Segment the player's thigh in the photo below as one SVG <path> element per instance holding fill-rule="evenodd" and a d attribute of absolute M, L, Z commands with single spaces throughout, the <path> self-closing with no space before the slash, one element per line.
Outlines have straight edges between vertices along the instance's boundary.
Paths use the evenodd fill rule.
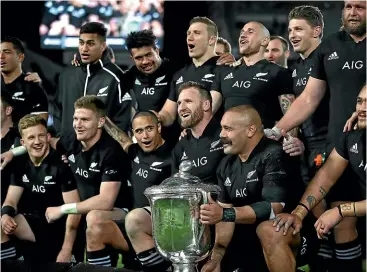
<path fill-rule="evenodd" d="M 14 230 L 14 234 L 18 239 L 23 240 L 35 242 L 36 240 L 35 235 L 31 228 L 31 227 L 25 217 L 21 214 L 17 214 L 14 218 L 14 220 L 17 224 L 17 227 L 15 231 Z"/>
<path fill-rule="evenodd" d="M 113 208 L 113 210 L 109 211 L 93 210 L 88 213 L 86 217 L 87 224 L 88 226 L 92 224 L 97 224 L 104 221 L 112 220 L 117 222 L 124 221 L 127 213 L 127 211 L 123 209 L 117 208 Z"/>
<path fill-rule="evenodd" d="M 134 209 L 127 214 L 125 222 L 125 227 L 128 232 L 134 231 L 134 232 L 138 230 L 147 234 L 148 234 L 152 235 L 152 231 L 151 212 L 151 208 L 148 206 L 146 207 Z"/>

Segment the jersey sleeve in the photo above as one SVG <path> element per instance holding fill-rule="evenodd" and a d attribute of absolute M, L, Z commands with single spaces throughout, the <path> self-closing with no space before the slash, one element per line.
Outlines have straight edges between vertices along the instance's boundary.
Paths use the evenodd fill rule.
<path fill-rule="evenodd" d="M 180 158 L 179 156 L 181 155 L 182 151 L 181 147 L 180 142 L 178 142 L 172 151 L 172 157 L 171 155 L 172 160 L 171 169 L 171 173 L 174 174 L 178 172 L 179 170 Z"/>
<path fill-rule="evenodd" d="M 346 160 L 350 161 L 349 160 L 349 156 L 347 146 L 347 138 L 349 133 L 343 133 L 340 138 L 335 145 L 335 149 L 338 154 Z"/>
<path fill-rule="evenodd" d="M 211 86 L 210 90 L 212 91 L 216 91 L 222 94 L 221 85 L 221 71 L 220 67 L 216 69 L 216 71 L 215 76 L 211 85 Z"/>
<path fill-rule="evenodd" d="M 218 201 L 222 203 L 231 203 L 230 197 L 227 190 L 225 184 L 224 186 L 225 180 L 226 178 L 224 174 L 225 170 L 225 162 L 224 164 L 225 159 L 223 159 L 221 163 L 219 165 L 216 172 L 217 179 L 218 185 L 219 186 L 221 190 L 218 197 Z"/>
<path fill-rule="evenodd" d="M 168 99 L 174 102 L 177 102 L 178 97 L 177 93 L 178 87 L 180 83 L 180 75 L 181 70 L 180 70 L 174 74 L 171 81 L 170 86 L 170 90 L 169 94 Z"/>
<path fill-rule="evenodd" d="M 276 81 L 276 91 L 278 94 L 278 96 L 288 94 L 293 94 L 293 82 L 291 74 L 287 69 L 281 68 L 277 74 Z"/>
<path fill-rule="evenodd" d="M 58 140 L 56 145 L 56 149 L 60 154 L 71 153 L 76 141 L 77 141 L 75 133 L 71 133 L 69 134 L 61 134 L 59 140 Z"/>
<path fill-rule="evenodd" d="M 73 172 L 72 171 L 70 167 L 67 163 L 61 162 L 59 167 L 60 167 L 59 171 L 60 171 L 61 188 L 62 192 L 68 192 L 77 189 L 76 183 Z"/>
<path fill-rule="evenodd" d="M 312 58 L 313 62 L 313 67 L 311 71 L 311 77 L 321 80 L 327 81 L 326 80 L 326 74 L 324 64 L 324 52 L 323 54 L 324 49 L 323 49 L 327 42 L 324 41 L 316 48 Z"/>
<path fill-rule="evenodd" d="M 131 163 L 126 153 L 120 148 L 117 149 L 110 147 L 106 153 L 103 159 L 101 171 L 102 175 L 102 182 L 116 181 L 123 182 L 127 182 L 128 179 L 131 173 Z"/>
<path fill-rule="evenodd" d="M 9 184 L 15 186 L 23 187 L 24 189 L 23 182 L 22 178 L 23 176 L 23 172 L 18 170 L 20 169 L 24 169 L 24 157 L 29 155 L 27 154 L 25 154 L 15 158 L 14 159 L 7 167 L 9 168 L 8 170 L 10 174 L 9 177 Z"/>
<path fill-rule="evenodd" d="M 48 100 L 46 94 L 46 93 L 42 87 L 37 83 L 32 83 L 31 88 L 30 102 L 29 106 L 31 107 L 31 111 L 29 111 L 33 114 L 48 113 Z"/>
<path fill-rule="evenodd" d="M 134 144 L 136 143 L 132 144 L 128 147 L 128 150 L 127 155 L 130 160 L 132 160 L 136 157 L 138 148 L 139 147 L 138 144 Z"/>

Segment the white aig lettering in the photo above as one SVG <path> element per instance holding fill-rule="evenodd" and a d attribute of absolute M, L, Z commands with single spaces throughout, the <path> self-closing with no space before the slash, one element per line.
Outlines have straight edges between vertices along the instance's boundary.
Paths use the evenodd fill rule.
<path fill-rule="evenodd" d="M 249 81 L 236 81 L 233 85 L 232 87 L 240 87 L 249 88 L 251 86 L 251 82 Z"/>
<path fill-rule="evenodd" d="M 40 193 L 38 192 L 45 193 L 45 187 L 41 185 L 33 185 L 32 190 L 33 193 L 34 191 Z"/>
<path fill-rule="evenodd" d="M 195 167 L 203 166 L 207 164 L 207 157 L 203 157 L 201 158 L 196 159 L 198 160 L 193 160 L 193 163 Z"/>
<path fill-rule="evenodd" d="M 88 172 L 87 171 L 80 168 L 77 168 L 76 172 L 75 173 L 80 175 L 81 176 L 86 177 L 84 178 L 88 178 Z"/>
<path fill-rule="evenodd" d="M 148 176 L 148 171 L 146 170 L 144 170 L 140 168 L 136 174 L 137 175 L 141 176 L 142 177 L 147 178 Z"/>
<path fill-rule="evenodd" d="M 246 188 L 242 188 L 244 189 L 236 189 L 236 197 L 240 197 L 244 198 L 242 197 L 247 197 L 247 195 Z"/>
<path fill-rule="evenodd" d="M 300 78 L 302 79 L 298 79 L 296 85 L 297 86 L 305 86 L 307 83 L 307 79 L 305 78 Z"/>
<path fill-rule="evenodd" d="M 348 61 L 346 62 L 345 63 L 342 69 L 342 70 L 347 69 L 359 69 L 363 68 L 363 61 L 359 61 L 361 60 L 357 61 L 352 61 L 350 64 Z"/>
<path fill-rule="evenodd" d="M 153 95 L 154 93 L 154 88 L 144 88 L 141 94 L 149 95 Z"/>

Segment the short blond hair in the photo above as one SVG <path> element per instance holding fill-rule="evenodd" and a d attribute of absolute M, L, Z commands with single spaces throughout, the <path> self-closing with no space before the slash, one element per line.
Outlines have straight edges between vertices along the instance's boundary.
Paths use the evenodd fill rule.
<path fill-rule="evenodd" d="M 212 36 L 218 37 L 218 28 L 216 24 L 210 19 L 206 17 L 202 17 L 198 16 L 191 19 L 191 20 L 189 24 L 190 26 L 195 23 L 202 23 L 207 25 L 207 30 L 210 38 L 211 35 Z"/>
<path fill-rule="evenodd" d="M 35 127 L 33 126 L 41 125 L 45 127 L 47 130 L 47 123 L 45 119 L 44 119 L 39 115 L 32 114 L 28 114 L 21 118 L 18 124 L 18 129 L 21 136 L 23 136 L 22 131 L 30 127 Z"/>
<path fill-rule="evenodd" d="M 100 117 L 105 117 L 106 107 L 103 101 L 99 99 L 96 95 L 87 95 L 82 97 L 81 97 L 75 101 L 74 105 L 74 109 L 87 109 L 91 110 L 96 113 Z"/>

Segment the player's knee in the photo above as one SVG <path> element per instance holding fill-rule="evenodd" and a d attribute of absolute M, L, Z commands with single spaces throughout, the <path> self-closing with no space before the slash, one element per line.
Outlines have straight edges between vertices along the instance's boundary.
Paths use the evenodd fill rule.
<path fill-rule="evenodd" d="M 102 216 L 102 212 L 97 210 L 92 210 L 87 214 L 86 219 L 87 225 L 88 227 L 94 225 L 101 223 L 103 220 Z"/>
<path fill-rule="evenodd" d="M 257 235 L 261 242 L 264 248 L 265 247 L 270 247 L 270 248 L 275 244 L 283 237 L 282 232 L 276 232 L 274 227 L 272 226 L 273 222 L 271 221 L 265 221 L 261 223 L 260 223 L 256 229 L 256 231 Z"/>
<path fill-rule="evenodd" d="M 135 209 L 128 213 L 125 219 L 125 225 L 126 231 L 128 235 L 130 238 L 134 238 L 136 234 L 140 232 L 144 224 L 147 224 L 147 212 L 143 209 L 138 208 L 140 209 Z"/>

